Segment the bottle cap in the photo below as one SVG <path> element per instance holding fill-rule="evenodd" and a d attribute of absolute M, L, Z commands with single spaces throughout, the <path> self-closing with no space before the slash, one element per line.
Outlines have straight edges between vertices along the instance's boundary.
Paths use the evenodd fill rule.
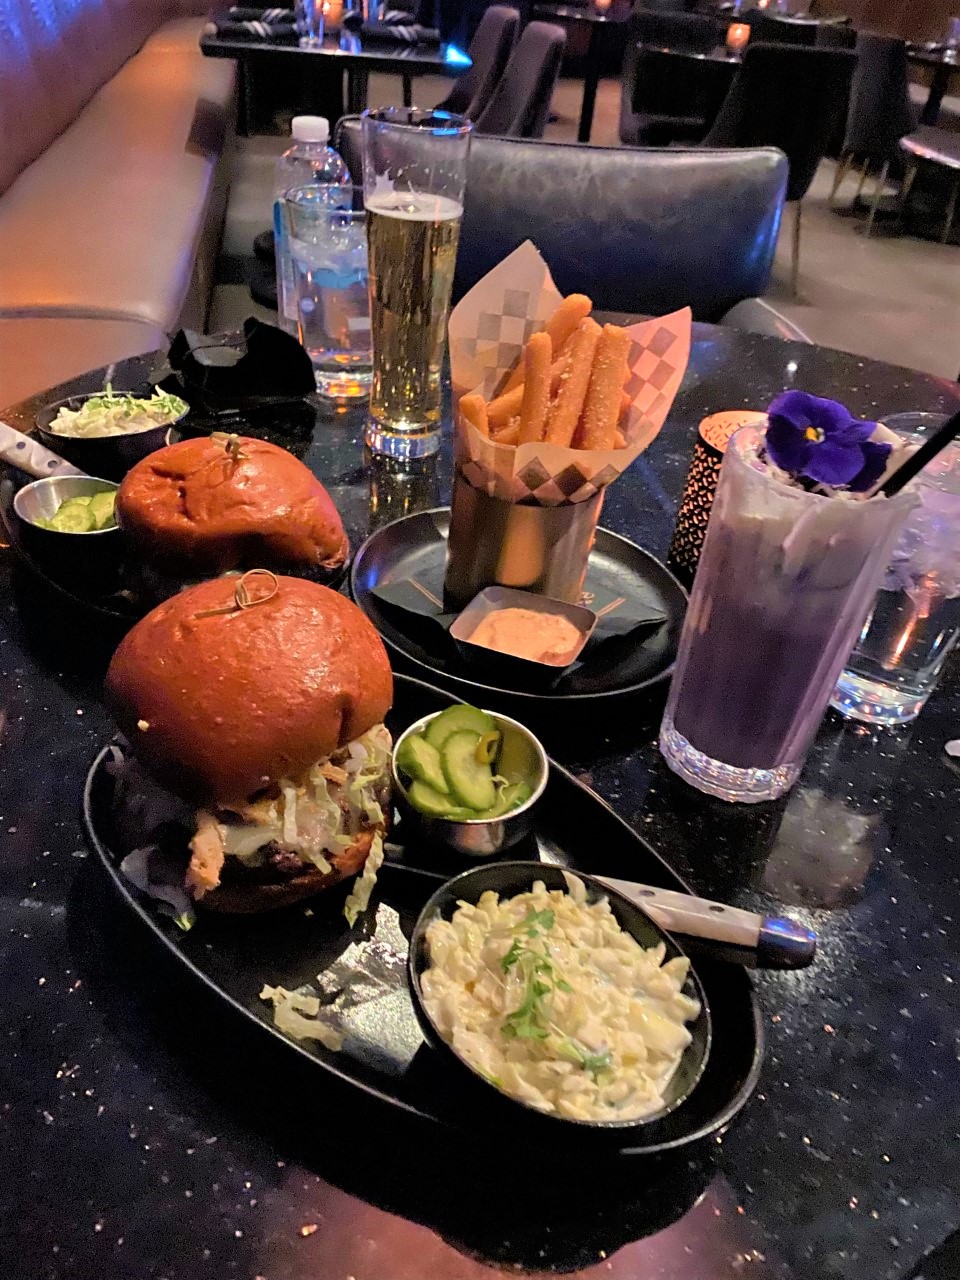
<path fill-rule="evenodd" d="M 319 143 L 327 143 L 330 135 L 329 121 L 325 118 L 311 115 L 301 115 L 293 118 L 291 126 L 291 133 L 294 140 L 302 142 Z"/>

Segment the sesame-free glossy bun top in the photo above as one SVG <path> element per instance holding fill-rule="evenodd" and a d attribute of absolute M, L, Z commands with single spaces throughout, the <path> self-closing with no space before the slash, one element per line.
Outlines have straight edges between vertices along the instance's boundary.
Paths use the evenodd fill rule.
<path fill-rule="evenodd" d="M 314 764 L 383 720 L 392 702 L 393 682 L 387 654 L 375 629 L 359 608 L 336 592 L 303 579 L 278 577 L 273 597 L 243 609 L 236 607 L 237 577 L 207 581 L 171 597 L 136 624 L 117 649 L 106 675 L 106 700 L 138 759 L 161 783 L 194 803 L 227 807 L 240 804 L 282 778 L 298 779 Z M 272 574 L 247 574 L 244 580 L 252 599 L 266 595 L 274 584 Z M 197 616 L 233 605 L 231 612 Z"/>
<path fill-rule="evenodd" d="M 338 568 L 347 557 L 348 543 L 338 512 L 325 488 L 302 462 L 280 447 L 258 439 L 239 436 L 232 454 L 226 439 L 204 437 L 184 440 L 148 455 L 129 471 L 121 483 L 116 502 L 117 520 L 141 558 L 166 573 L 189 577 L 263 565 L 281 571 L 286 567 Z"/>

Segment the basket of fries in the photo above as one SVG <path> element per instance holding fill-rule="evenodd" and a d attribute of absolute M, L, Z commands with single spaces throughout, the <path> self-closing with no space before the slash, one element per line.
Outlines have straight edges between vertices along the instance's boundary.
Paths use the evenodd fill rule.
<path fill-rule="evenodd" d="M 450 317 L 449 343 L 455 407 L 456 461 L 445 590 L 449 603 L 460 607 L 488 585 L 513 586 L 575 603 L 579 596 L 605 491 L 655 438 L 666 419 L 689 360 L 691 314 L 688 309 L 626 328 L 597 322 L 586 295 L 560 296 L 537 249 L 528 241 L 483 278 L 460 302 Z"/>

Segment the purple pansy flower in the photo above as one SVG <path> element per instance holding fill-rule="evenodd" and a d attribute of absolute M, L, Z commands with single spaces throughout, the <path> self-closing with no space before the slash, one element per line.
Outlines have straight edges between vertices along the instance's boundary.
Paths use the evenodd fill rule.
<path fill-rule="evenodd" d="M 877 423 L 856 420 L 844 406 L 835 401 L 814 396 L 801 391 L 791 390 L 776 397 L 769 407 L 766 440 L 767 452 L 775 465 L 795 478 L 804 477 L 829 487 L 845 487 L 856 492 L 863 492 L 871 488 L 884 472 L 890 452 L 890 445 L 870 441 Z"/>

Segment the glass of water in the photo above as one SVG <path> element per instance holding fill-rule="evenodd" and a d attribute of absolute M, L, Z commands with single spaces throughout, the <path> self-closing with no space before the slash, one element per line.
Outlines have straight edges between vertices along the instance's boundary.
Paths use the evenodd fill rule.
<path fill-rule="evenodd" d="M 324 36 L 324 0 L 296 0 L 295 10 L 297 30 L 299 34 L 299 43 L 301 47 L 309 47 L 321 44 Z"/>
<path fill-rule="evenodd" d="M 921 472 L 914 485 L 921 501 L 910 516 L 897 544 L 882 587 L 834 693 L 831 705 L 845 716 L 876 725 L 899 725 L 915 720 L 934 688 L 950 653 L 960 637 L 960 444 L 949 446 Z M 941 414 L 899 414 L 885 419 L 883 424 L 918 445 L 946 420 Z"/>
<path fill-rule="evenodd" d="M 292 190 L 284 197 L 287 249 L 291 266 L 298 339 L 312 358 L 318 391 L 334 399 L 350 399 L 368 395 L 372 376 L 372 365 L 365 211 L 350 206 L 360 201 L 360 192 L 348 187 L 331 188 L 316 184 Z"/>

